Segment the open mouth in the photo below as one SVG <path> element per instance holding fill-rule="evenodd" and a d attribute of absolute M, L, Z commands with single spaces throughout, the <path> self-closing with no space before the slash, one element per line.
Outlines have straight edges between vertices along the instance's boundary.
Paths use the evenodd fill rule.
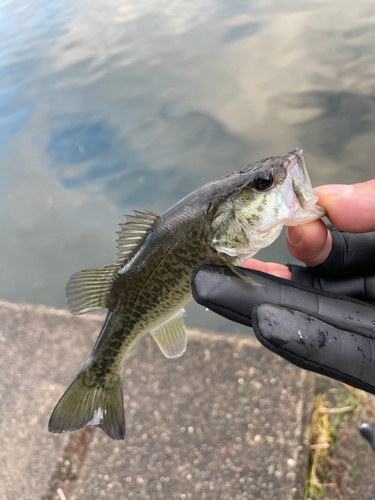
<path fill-rule="evenodd" d="M 295 197 L 299 204 L 301 208 L 305 208 L 305 202 L 303 194 L 303 190 L 301 187 L 301 171 L 300 164 L 299 160 L 296 158 L 289 161 L 289 171 L 288 175 L 290 176 L 292 183 L 292 187 Z"/>
<path fill-rule="evenodd" d="M 315 205 L 317 198 L 313 192 L 311 182 L 306 169 L 303 151 L 298 149 L 292 152 L 292 156 L 288 161 L 288 176 L 291 180 L 292 188 L 296 200 L 301 209 L 310 209 Z"/>
<path fill-rule="evenodd" d="M 302 150 L 294 150 L 290 155 L 288 159 L 288 167 L 287 178 L 283 185 L 283 193 L 284 199 L 288 207 L 290 214 L 289 219 L 285 225 L 296 225 L 303 222 L 309 222 L 325 215 L 325 210 L 315 205 L 318 200 L 317 196 L 313 192 L 312 185 L 305 166 L 304 156 Z"/>

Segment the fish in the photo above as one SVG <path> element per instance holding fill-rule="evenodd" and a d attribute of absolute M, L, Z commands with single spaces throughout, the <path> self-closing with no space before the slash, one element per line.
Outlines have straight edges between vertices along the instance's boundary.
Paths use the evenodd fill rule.
<path fill-rule="evenodd" d="M 185 304 L 192 299 L 191 276 L 200 265 L 223 265 L 254 286 L 259 285 L 243 275 L 239 266 L 261 249 L 271 244 L 281 232 L 283 225 L 295 225 L 312 221 L 325 215 L 324 209 L 316 205 L 318 198 L 314 195 L 301 149 L 295 149 L 286 155 L 272 157 L 251 163 L 239 170 L 212 181 L 195 190 L 159 216 L 149 211 L 133 211 L 119 227 L 117 243 L 117 258 L 114 263 L 101 268 L 83 270 L 72 275 L 66 287 L 68 305 L 71 312 L 79 315 L 102 307 L 109 310 L 92 352 L 54 408 L 49 423 L 49 431 L 57 433 L 75 430 L 90 425 L 99 427 L 112 439 L 125 439 L 125 418 L 121 377 L 124 361 L 135 344 L 145 333 L 150 333 L 164 355 L 168 358 L 180 357 L 186 351 L 187 337 L 183 320 Z"/>

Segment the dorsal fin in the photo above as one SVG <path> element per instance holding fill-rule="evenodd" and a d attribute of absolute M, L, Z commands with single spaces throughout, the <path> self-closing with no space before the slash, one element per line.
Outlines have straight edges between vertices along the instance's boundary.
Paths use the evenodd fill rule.
<path fill-rule="evenodd" d="M 117 231 L 118 237 L 117 241 L 118 257 L 115 263 L 123 264 L 125 260 L 129 260 L 138 250 L 142 245 L 145 239 L 151 231 L 152 227 L 159 217 L 151 212 L 148 211 L 142 212 L 134 210 L 134 215 L 125 215 L 127 222 L 119 224 L 122 230 Z"/>
<path fill-rule="evenodd" d="M 95 309 L 108 308 L 110 299 L 109 294 L 113 278 L 122 265 L 135 254 L 142 245 L 152 229 L 152 227 L 158 218 L 158 216 L 148 211 L 142 212 L 133 210 L 134 215 L 126 215 L 127 222 L 120 224 L 121 230 L 117 232 L 119 236 L 117 240 L 118 257 L 115 263 L 111 265 L 96 269 L 87 269 L 73 274 L 66 287 L 66 293 L 70 311 L 74 314 L 81 314 Z"/>

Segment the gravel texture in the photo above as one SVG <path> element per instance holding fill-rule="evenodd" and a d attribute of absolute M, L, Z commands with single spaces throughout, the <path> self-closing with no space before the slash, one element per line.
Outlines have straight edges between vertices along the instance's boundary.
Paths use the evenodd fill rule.
<path fill-rule="evenodd" d="M 188 331 L 188 348 L 183 357 L 173 360 L 166 360 L 150 336 L 145 336 L 133 350 L 124 367 L 124 395 L 127 426 L 125 441 L 112 441 L 99 429 L 90 428 L 62 435 L 49 434 L 47 430 L 48 418 L 56 402 L 90 352 L 104 319 L 90 315 L 75 317 L 66 312 L 38 306 L 12 304 L 2 301 L 0 305 L 0 324 L 1 366 L 0 389 L 1 412 L 0 419 L 0 499 L 59 499 L 58 488 L 63 492 L 68 500 L 102 498 L 125 499 L 213 499 L 217 500 L 246 499 L 303 499 L 304 483 L 308 460 L 308 447 L 305 440 L 306 428 L 310 420 L 313 376 L 293 366 L 262 347 L 253 338 Z"/>

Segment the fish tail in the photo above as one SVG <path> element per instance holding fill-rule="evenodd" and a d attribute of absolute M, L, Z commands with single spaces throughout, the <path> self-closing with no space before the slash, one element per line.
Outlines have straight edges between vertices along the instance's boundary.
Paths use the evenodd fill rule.
<path fill-rule="evenodd" d="M 121 378 L 119 374 L 110 373 L 98 378 L 90 367 L 89 369 L 81 371 L 70 385 L 57 404 L 51 416 L 48 427 L 50 432 L 59 433 L 79 429 L 88 425 L 94 425 L 100 427 L 107 435 L 113 439 L 124 439 L 125 433 L 125 418 L 123 402 Z"/>

